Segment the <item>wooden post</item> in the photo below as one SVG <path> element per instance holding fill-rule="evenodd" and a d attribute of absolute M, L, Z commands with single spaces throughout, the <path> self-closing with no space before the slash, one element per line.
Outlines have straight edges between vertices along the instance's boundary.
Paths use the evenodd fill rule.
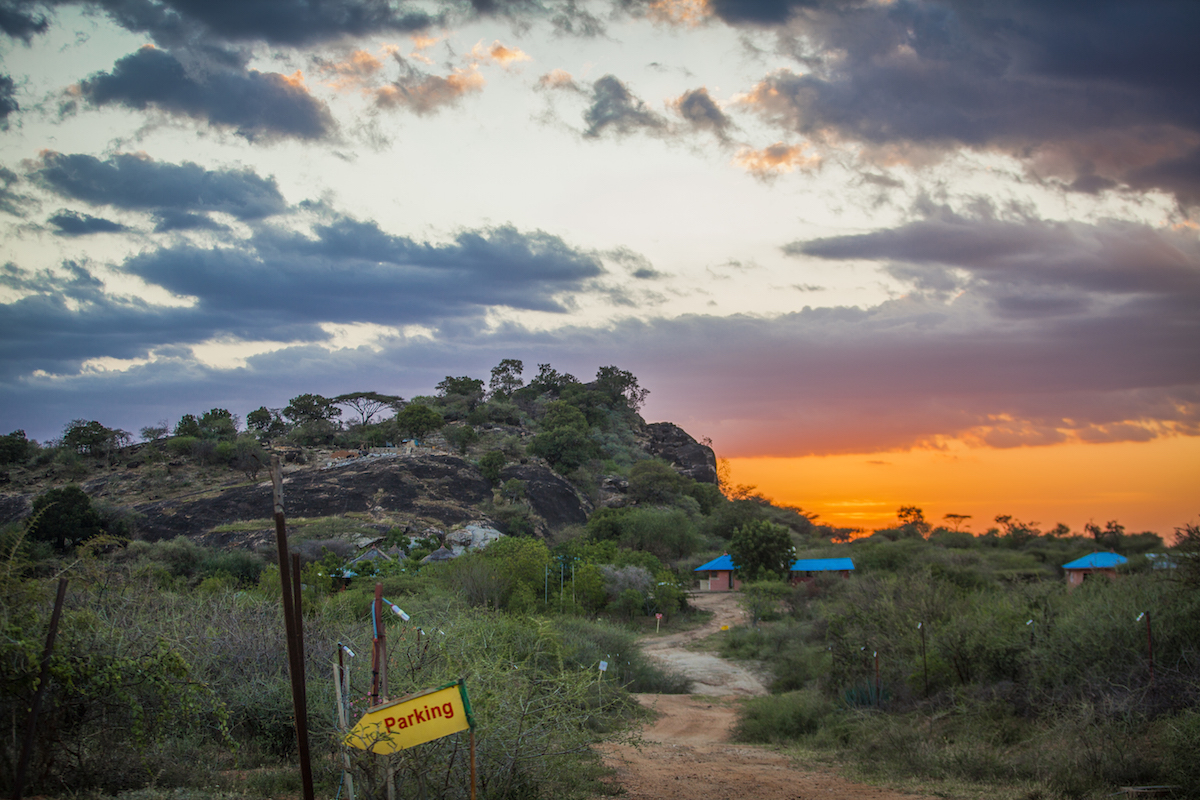
<path fill-rule="evenodd" d="M 306 700 L 303 682 L 303 652 L 297 648 L 297 629 L 299 625 L 294 604 L 294 595 L 297 590 L 292 581 L 283 503 L 281 464 L 278 455 L 272 455 L 272 474 L 274 502 L 274 514 L 285 626 L 297 737 L 304 800 L 314 800 L 311 765 L 307 731 Z"/>
<path fill-rule="evenodd" d="M 60 578 L 55 603 L 51 617 L 46 641 L 41 662 L 38 686 L 34 696 L 27 721 L 26 732 L 15 776 L 13 799 L 17 800 L 21 799 L 28 764 L 31 758 L 36 731 L 36 723 L 39 710 L 50 676 L 50 664 L 68 581 L 68 578 Z"/>

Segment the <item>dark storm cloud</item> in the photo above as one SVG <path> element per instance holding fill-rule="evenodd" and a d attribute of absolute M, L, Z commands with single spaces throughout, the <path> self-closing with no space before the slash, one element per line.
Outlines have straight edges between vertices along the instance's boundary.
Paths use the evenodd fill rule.
<path fill-rule="evenodd" d="M 640 130 L 656 132 L 664 129 L 667 125 L 663 118 L 649 109 L 643 101 L 633 95 L 621 81 L 612 75 L 606 75 L 593 83 L 592 104 L 585 113 L 586 128 L 584 137 L 597 138 L 609 130 L 621 136 Z"/>
<path fill-rule="evenodd" d="M 269 228 L 256 234 L 252 247 L 206 250 L 187 247 L 166 249 L 132 258 L 124 269 L 177 294 L 198 297 L 201 307 L 225 312 L 306 319 L 335 322 L 373 322 L 383 324 L 433 323 L 455 317 L 478 317 L 487 307 L 498 306 L 554 312 L 566 311 L 559 294 L 581 289 L 584 282 L 603 273 L 597 258 L 572 249 L 559 238 L 540 232 L 522 233 L 511 227 L 462 232 L 449 244 L 436 245 L 387 234 L 372 223 L 343 219 L 317 228 L 315 239 Z"/>
<path fill-rule="evenodd" d="M 777 4 L 800 10 L 787 22 L 787 32 L 799 35 L 793 53 L 805 66 L 803 74 L 786 70 L 767 76 L 751 94 L 750 105 L 776 124 L 815 138 L 833 137 L 880 146 L 917 146 L 945 150 L 963 147 L 998 149 L 1025 159 L 1037 176 L 1061 180 L 1064 187 L 1084 191 L 1102 190 L 1109 182 L 1172 192 L 1184 203 L 1193 203 L 1200 192 L 1195 166 L 1200 132 L 1200 104 L 1196 104 L 1193 76 L 1200 73 L 1200 52 L 1191 33 L 1200 28 L 1200 3 L 1169 1 L 1137 5 L 1113 0 L 1092 3 L 982 2 L 975 0 L 928 0 L 924 2 L 817 4 Z"/>
<path fill-rule="evenodd" d="M 128 30 L 147 33 L 162 45 L 175 46 L 203 39 L 238 43 L 258 41 L 296 47 L 323 43 L 349 37 L 412 32 L 443 23 L 444 19 L 403 2 L 390 3 L 385 0 L 327 0 L 320 2 L 305 0 L 273 0 L 269 2 L 246 2 L 242 0 L 97 0 L 80 4 L 103 8 L 115 22 Z M 62 4 L 74 3 L 78 0 L 57 0 Z"/>
<path fill-rule="evenodd" d="M 50 24 L 44 15 L 36 15 L 31 3 L 18 2 L 0 2 L 0 31 L 12 38 L 29 42 L 35 34 L 45 33 Z"/>
<path fill-rule="evenodd" d="M 0 129 L 6 128 L 9 115 L 19 111 L 19 105 L 15 98 L 15 87 L 13 79 L 7 75 L 0 75 Z"/>
<path fill-rule="evenodd" d="M 129 230 L 125 225 L 106 219 L 68 210 L 63 210 L 48 219 L 48 222 L 58 228 L 57 234 L 65 236 L 80 236 L 98 233 L 106 233 L 123 232 Z"/>
<path fill-rule="evenodd" d="M 599 257 L 572 248 L 557 237 L 539 231 L 524 233 L 510 227 L 460 232 L 450 243 L 434 244 L 386 234 L 374 224 L 341 219 L 318 228 L 314 238 L 275 230 L 263 230 L 251 241 L 224 248 L 171 247 L 134 256 L 123 265 L 124 271 L 180 295 L 196 298 L 192 307 L 168 308 L 106 295 L 101 284 L 82 267 L 68 264 L 66 277 L 50 272 L 26 273 L 9 264 L 0 274 L 0 284 L 23 296 L 0 312 L 0 360 L 7 380 L 37 370 L 72 375 L 88 358 L 144 358 L 157 348 L 198 343 L 221 335 L 250 340 L 315 342 L 329 338 L 318 324 L 370 322 L 394 326 L 425 324 L 478 330 L 488 309 L 499 306 L 559 313 L 569 310 L 569 294 L 582 291 L 604 272 Z"/>
<path fill-rule="evenodd" d="M 190 230 L 228 231 L 227 227 L 204 215 L 172 210 L 155 211 L 156 224 L 154 228 L 155 232 L 164 232 Z"/>
<path fill-rule="evenodd" d="M 274 178 L 262 178 L 251 170 L 209 170 L 190 162 L 179 164 L 155 161 L 143 155 L 118 154 L 103 160 L 84 154 L 65 154 L 48 151 L 41 155 L 36 167 L 29 172 L 31 179 L 62 196 L 84 201 L 94 205 L 108 205 L 120 208 L 157 212 L 165 221 L 176 220 L 174 228 L 207 226 L 188 222 L 189 217 L 201 219 L 184 212 L 224 212 L 242 220 L 255 220 L 283 212 L 287 207 Z"/>
<path fill-rule="evenodd" d="M 706 88 L 702 87 L 685 93 L 671 104 L 692 128 L 713 133 L 721 140 L 726 140 L 728 130 L 733 127 L 732 121 L 709 95 Z"/>
<path fill-rule="evenodd" d="M 231 129 L 249 140 L 288 137 L 307 140 L 322 139 L 333 135 L 335 124 L 327 106 L 283 75 L 256 71 L 214 71 L 198 76 L 190 75 L 181 62 L 171 54 L 151 47 L 145 47 L 117 61 L 111 73 L 97 73 L 79 84 L 79 93 L 96 106 L 117 104 L 141 110 L 153 107 L 171 115 L 203 120 L 214 126 Z"/>
<path fill-rule="evenodd" d="M 0 165 L 0 211 L 20 217 L 26 214 L 30 199 L 18 193 L 13 189 L 22 180 L 16 173 Z"/>
<path fill-rule="evenodd" d="M 910 280 L 918 287 L 947 291 L 970 286 L 979 297 L 1031 312 L 1040 307 L 1049 315 L 1081 308 L 1075 301 L 1065 301 L 1064 292 L 1081 302 L 1089 298 L 1120 296 L 1147 302 L 1174 304 L 1186 297 L 1200 306 L 1200 246 L 1193 236 L 1173 234 L 1133 223 L 1114 221 L 1093 225 L 1035 220 L 1015 221 L 967 218 L 941 209 L 933 217 L 897 228 L 859 235 L 834 237 L 794 243 L 783 248 L 790 254 L 840 260 L 865 259 L 891 263 L 890 273 L 896 277 Z M 949 272 L 952 268 L 964 276 L 956 280 Z"/>

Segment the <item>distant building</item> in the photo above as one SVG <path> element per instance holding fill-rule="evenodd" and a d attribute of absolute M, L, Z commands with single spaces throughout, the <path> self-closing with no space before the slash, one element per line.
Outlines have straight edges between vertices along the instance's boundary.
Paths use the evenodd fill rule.
<path fill-rule="evenodd" d="M 735 591 L 741 588 L 742 582 L 734 574 L 735 566 L 731 556 L 726 554 L 696 568 L 695 572 L 700 573 L 700 590 L 716 592 Z M 790 582 L 794 584 L 813 580 L 818 574 L 834 573 L 846 578 L 850 578 L 850 572 L 856 569 L 851 558 L 825 558 L 823 559 L 799 559 L 793 562 L 790 569 Z"/>
<path fill-rule="evenodd" d="M 1111 580 L 1117 578 L 1116 567 L 1128 562 L 1125 557 L 1111 552 L 1095 552 L 1089 555 L 1063 565 L 1062 567 L 1066 573 L 1068 586 L 1073 587 L 1080 585 L 1086 580 L 1097 575 L 1103 575 Z"/>
<path fill-rule="evenodd" d="M 700 591 L 726 592 L 740 589 L 741 581 L 733 576 L 734 566 L 731 555 L 725 554 L 697 568 L 695 572 L 700 573 Z"/>
<path fill-rule="evenodd" d="M 838 574 L 847 580 L 855 567 L 851 558 L 846 557 L 842 558 L 798 559 L 790 566 L 790 581 L 794 584 L 811 581 L 820 574 L 833 573 Z"/>

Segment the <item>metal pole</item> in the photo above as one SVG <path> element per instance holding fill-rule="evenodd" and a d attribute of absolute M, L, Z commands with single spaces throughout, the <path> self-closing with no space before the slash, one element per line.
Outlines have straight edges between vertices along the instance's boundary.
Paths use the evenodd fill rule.
<path fill-rule="evenodd" d="M 1154 670 L 1153 647 L 1151 628 L 1151 614 L 1148 610 L 1145 614 L 1146 620 L 1146 628 L 1148 648 L 1150 675 L 1150 682 L 1153 683 L 1154 677 Z"/>
<path fill-rule="evenodd" d="M 919 623 L 918 627 L 921 633 L 921 638 L 924 678 L 924 683 L 925 697 L 928 697 L 929 693 L 928 678 L 928 672 L 926 652 L 926 635 L 923 627 L 923 623 Z"/>
<path fill-rule="evenodd" d="M 28 764 L 32 756 L 33 742 L 35 737 L 37 716 L 50 676 L 50 663 L 68 582 L 68 578 L 60 578 L 41 663 L 38 686 L 33 699 L 26 727 L 26 733 L 16 772 L 13 799 L 17 800 L 21 799 Z"/>
<path fill-rule="evenodd" d="M 880 677 L 879 660 L 878 651 L 874 651 L 875 667 L 875 679 L 876 701 L 876 705 L 878 706 L 881 700 Z"/>
<path fill-rule="evenodd" d="M 303 653 L 297 649 L 296 632 L 298 624 L 293 603 L 295 588 L 292 583 L 283 502 L 281 466 L 278 455 L 272 455 L 272 472 L 274 503 L 274 511 L 286 638 L 287 642 L 299 756 L 304 800 L 314 800 L 312 777 L 307 731 L 306 702 L 303 684 Z"/>
<path fill-rule="evenodd" d="M 469 732 L 470 770 L 470 800 L 475 800 L 476 796 L 476 748 L 475 743 L 474 728 L 472 727 Z"/>

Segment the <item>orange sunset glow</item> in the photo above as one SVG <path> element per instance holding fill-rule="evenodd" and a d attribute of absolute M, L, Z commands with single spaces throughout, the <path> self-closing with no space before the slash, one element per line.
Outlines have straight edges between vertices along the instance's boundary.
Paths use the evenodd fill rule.
<path fill-rule="evenodd" d="M 1085 523 L 1117 520 L 1130 531 L 1154 531 L 1170 542 L 1175 528 L 1200 518 L 1200 437 L 1170 437 L 1142 443 L 1068 444 L 1048 447 L 999 449 L 952 447 L 942 452 L 934 450 L 793 458 L 728 458 L 733 483 L 755 485 L 759 492 L 777 502 L 801 506 L 825 524 L 871 530 L 896 524 L 896 510 L 903 505 L 917 505 L 932 524 L 942 524 L 945 513 L 972 515 L 960 529 L 982 534 L 999 514 L 1009 514 L 1047 529 L 1062 521 L 1077 533 Z"/>

